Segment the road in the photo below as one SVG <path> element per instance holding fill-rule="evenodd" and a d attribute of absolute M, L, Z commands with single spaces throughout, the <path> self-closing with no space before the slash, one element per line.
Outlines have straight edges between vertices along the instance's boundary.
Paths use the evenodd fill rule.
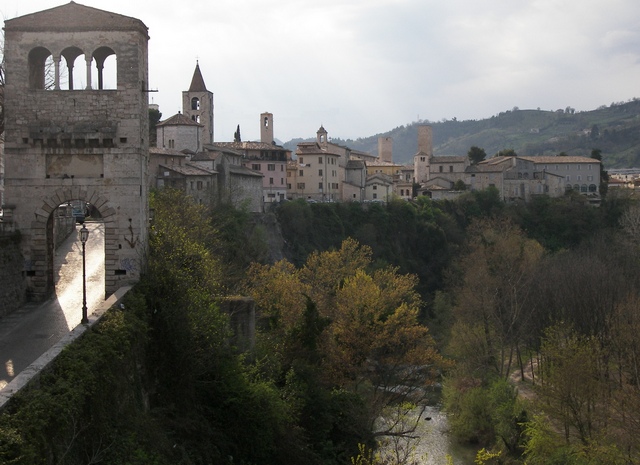
<path fill-rule="evenodd" d="M 54 273 L 56 284 L 56 291 L 54 296 L 46 302 L 38 304 L 30 303 L 0 320 L 0 390 L 18 374 L 38 358 L 72 329 L 80 324 L 82 312 L 82 246 L 76 233 L 72 233 L 56 251 L 54 259 Z M 87 306 L 89 315 L 105 299 L 104 276 L 104 223 L 87 222 L 86 225 L 90 232 L 86 247 L 86 270 Z M 78 232 L 81 225 L 76 225 Z"/>

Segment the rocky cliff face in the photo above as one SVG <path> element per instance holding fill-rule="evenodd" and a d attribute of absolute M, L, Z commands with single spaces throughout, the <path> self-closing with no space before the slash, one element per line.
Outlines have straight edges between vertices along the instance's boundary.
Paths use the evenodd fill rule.
<path fill-rule="evenodd" d="M 267 261 L 270 263 L 274 263 L 285 258 L 285 244 L 279 222 L 273 213 L 265 213 L 263 214 L 257 214 L 252 217 L 252 226 L 263 230 L 267 248 Z"/>

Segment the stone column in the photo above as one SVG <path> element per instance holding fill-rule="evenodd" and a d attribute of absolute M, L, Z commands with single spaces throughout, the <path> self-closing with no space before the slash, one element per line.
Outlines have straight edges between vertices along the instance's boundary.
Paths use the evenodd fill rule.
<path fill-rule="evenodd" d="M 92 61 L 91 57 L 85 54 L 86 68 L 86 81 L 87 79 L 86 89 L 89 90 L 91 89 L 91 65 Z"/>

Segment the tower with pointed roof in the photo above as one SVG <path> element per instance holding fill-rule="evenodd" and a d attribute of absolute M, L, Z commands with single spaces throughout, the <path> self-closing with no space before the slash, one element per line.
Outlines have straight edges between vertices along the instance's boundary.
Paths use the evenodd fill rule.
<path fill-rule="evenodd" d="M 213 93 L 207 90 L 199 65 L 197 62 L 190 86 L 188 90 L 182 92 L 183 110 L 183 114 L 188 117 L 193 121 L 203 126 L 200 132 L 200 141 L 199 146 L 202 147 L 206 144 L 211 144 L 214 140 L 214 106 Z"/>

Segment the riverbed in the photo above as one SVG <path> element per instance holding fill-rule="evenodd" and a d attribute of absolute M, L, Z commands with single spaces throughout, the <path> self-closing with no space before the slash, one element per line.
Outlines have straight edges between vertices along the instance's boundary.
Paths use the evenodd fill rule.
<path fill-rule="evenodd" d="M 447 465 L 447 456 L 451 456 L 454 465 L 473 465 L 476 452 L 475 448 L 460 444 L 451 438 L 446 414 L 442 411 L 438 405 L 430 405 L 423 410 L 418 407 L 408 414 L 408 421 L 415 421 L 416 417 L 420 415 L 415 433 L 418 438 L 411 445 L 411 458 L 408 464 L 423 465 Z M 387 452 L 391 451 L 394 446 L 393 442 L 384 446 Z"/>

